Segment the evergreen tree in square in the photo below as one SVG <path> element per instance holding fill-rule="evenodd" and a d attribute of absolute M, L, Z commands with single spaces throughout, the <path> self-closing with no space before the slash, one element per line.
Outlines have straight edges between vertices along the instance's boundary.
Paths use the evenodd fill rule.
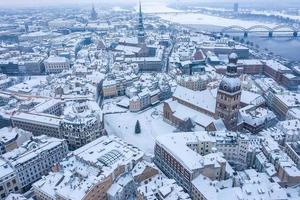
<path fill-rule="evenodd" d="M 141 129 L 139 120 L 137 120 L 135 127 L 135 133 L 137 134 L 141 133 Z"/>

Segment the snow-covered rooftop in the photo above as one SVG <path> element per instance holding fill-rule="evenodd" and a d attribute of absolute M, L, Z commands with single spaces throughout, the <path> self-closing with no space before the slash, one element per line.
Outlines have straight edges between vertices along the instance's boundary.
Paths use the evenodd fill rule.
<path fill-rule="evenodd" d="M 0 179 L 2 179 L 11 175 L 14 171 L 14 169 L 10 166 L 8 162 L 1 158 L 0 161 Z"/>
<path fill-rule="evenodd" d="M 148 200 L 156 200 L 158 195 L 159 197 L 160 195 L 160 199 L 169 200 L 179 199 L 184 200 L 191 200 L 190 196 L 183 190 L 183 188 L 178 185 L 177 184 L 175 180 L 166 178 L 161 175 L 157 175 L 153 177 L 148 181 L 137 188 L 137 191 L 141 194 Z"/>
<path fill-rule="evenodd" d="M 143 157 L 144 153 L 134 146 L 128 144 L 115 136 L 102 136 L 94 141 L 76 150 L 66 159 L 60 163 L 59 170 L 60 171 L 51 173 L 47 176 L 36 182 L 33 187 L 54 198 L 57 195 L 69 199 L 75 200 L 83 199 L 92 188 L 103 181 L 113 173 L 120 165 L 129 166 L 133 166 L 134 163 L 138 161 Z"/>
<path fill-rule="evenodd" d="M 191 90 L 181 86 L 177 86 L 177 87 L 173 95 L 173 97 L 180 99 L 197 106 L 201 108 L 210 112 L 211 113 L 215 113 L 216 101 L 217 89 L 210 90 L 196 91 Z"/>
<path fill-rule="evenodd" d="M 203 139 L 209 141 L 214 141 L 214 139 L 209 136 L 206 131 L 201 132 L 183 133 L 174 133 L 160 136 L 156 138 L 156 143 L 162 147 L 177 159 L 185 168 L 191 172 L 198 169 L 202 168 L 208 165 L 220 166 L 219 162 L 226 162 L 222 155 L 217 153 L 213 153 L 202 156 L 188 147 L 187 144 L 191 141 L 195 141 Z"/>
<path fill-rule="evenodd" d="M 55 56 L 51 56 L 44 61 L 46 63 L 68 63 L 69 61 L 70 60 L 65 57 Z"/>
<path fill-rule="evenodd" d="M 47 151 L 59 145 L 63 142 L 63 140 L 42 135 L 43 136 L 36 137 L 24 143 L 19 147 L 18 148 L 6 153 L 2 155 L 5 160 L 9 161 L 12 166 L 16 166 L 20 164 L 24 163 L 33 158 L 41 154 L 42 152 Z"/>
<path fill-rule="evenodd" d="M 278 71 L 291 72 L 291 68 L 290 70 L 289 68 L 274 60 L 266 60 L 268 61 L 263 61 L 265 64 L 266 65 L 276 71 Z"/>
<path fill-rule="evenodd" d="M 179 103 L 176 101 L 167 101 L 168 104 L 172 110 L 173 114 L 175 117 L 184 121 L 188 120 L 189 118 L 195 122 L 197 124 L 205 128 L 215 121 L 215 119 L 202 113 L 192 109 Z"/>

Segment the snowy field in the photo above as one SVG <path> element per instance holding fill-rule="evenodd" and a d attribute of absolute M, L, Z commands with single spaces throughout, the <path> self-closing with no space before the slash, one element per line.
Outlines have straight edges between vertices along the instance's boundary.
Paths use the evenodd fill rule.
<path fill-rule="evenodd" d="M 117 105 L 117 103 L 125 98 L 129 99 L 126 97 L 121 96 L 123 97 L 118 97 L 110 99 L 107 99 L 103 101 L 103 105 L 102 110 L 104 114 L 115 113 L 125 112 L 129 109 L 123 108 Z"/>
<path fill-rule="evenodd" d="M 105 127 L 109 135 L 114 135 L 118 136 L 123 139 L 129 143 L 138 147 L 145 152 L 149 154 L 153 154 L 154 152 L 155 139 L 158 135 L 167 134 L 174 131 L 176 129 L 170 125 L 163 121 L 162 111 L 163 107 L 163 103 L 159 105 L 143 112 L 134 113 L 130 112 L 113 114 L 109 114 L 105 115 L 104 119 Z M 141 134 L 135 134 L 135 125 L 137 120 L 141 121 L 140 122 L 141 130 Z"/>
<path fill-rule="evenodd" d="M 273 27 L 277 25 L 275 24 L 268 23 L 264 23 L 257 21 L 250 21 L 235 19 L 229 19 L 216 16 L 206 15 L 208 14 L 194 13 L 184 12 L 184 11 L 171 8 L 167 6 L 166 2 L 158 1 L 154 1 L 152 2 L 145 2 L 142 4 L 142 8 L 144 13 L 166 13 L 164 14 L 158 14 L 158 16 L 165 20 L 167 20 L 176 23 L 187 25 L 187 24 L 192 25 L 203 25 L 226 26 L 231 26 L 235 25 L 242 26 L 246 28 L 248 28 L 255 25 L 263 24 L 268 26 L 272 28 Z M 138 10 L 138 4 L 134 9 Z M 175 12 L 183 12 L 185 13 L 173 13 Z"/>
<path fill-rule="evenodd" d="M 170 8 L 167 6 L 166 2 L 154 1 L 150 1 L 146 2 L 142 2 L 142 9 L 143 13 L 150 13 L 167 12 L 182 12 L 182 11 Z M 135 8 L 136 11 L 140 10 L 139 9 L 139 5 L 136 5 Z"/>
<path fill-rule="evenodd" d="M 253 11 L 250 13 L 257 14 L 263 14 L 268 16 L 271 15 L 281 16 L 287 18 L 287 17 L 294 20 L 300 20 L 300 16 L 296 15 L 292 15 L 281 13 L 283 12 L 273 11 Z"/>
<path fill-rule="evenodd" d="M 216 16 L 214 16 L 198 13 L 167 13 L 165 14 L 159 14 L 158 16 L 165 20 L 185 25 L 187 24 L 194 25 L 204 25 L 225 26 L 231 26 L 235 25 L 245 27 L 243 28 L 248 28 L 255 25 L 263 24 L 268 26 L 271 28 L 276 26 L 276 24 L 266 23 L 262 23 L 258 21 L 248 21 L 236 19 L 229 19 Z"/>

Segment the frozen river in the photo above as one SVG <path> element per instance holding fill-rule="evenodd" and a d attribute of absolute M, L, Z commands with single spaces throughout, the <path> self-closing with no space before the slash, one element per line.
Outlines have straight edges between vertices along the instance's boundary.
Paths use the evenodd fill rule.
<path fill-rule="evenodd" d="M 175 11 L 173 9 L 169 9 L 163 4 L 159 10 L 161 12 L 167 12 L 163 14 L 158 14 L 162 19 L 177 23 L 184 25 L 191 25 L 199 30 L 211 32 L 218 32 L 225 27 L 231 26 L 235 25 L 245 27 L 243 28 L 248 28 L 255 25 L 266 25 L 271 28 L 277 25 L 273 23 L 264 23 L 257 21 L 249 21 L 237 19 L 229 19 L 217 16 L 213 16 L 205 14 L 197 13 L 171 13 Z M 270 38 L 263 36 L 258 35 L 251 33 L 247 39 L 249 41 L 260 46 L 260 48 L 267 49 L 277 55 L 283 56 L 287 59 L 294 61 L 300 61 L 300 55 L 299 57 L 300 47 L 300 37 L 296 38 L 290 37 L 278 37 Z M 290 32 L 289 35 L 293 35 Z"/>
<path fill-rule="evenodd" d="M 261 49 L 265 49 L 266 47 L 271 53 L 272 51 L 275 55 L 279 55 L 289 60 L 294 61 L 300 61 L 300 55 L 299 57 L 300 47 L 300 37 L 296 38 L 291 37 L 287 35 L 285 36 L 287 37 L 276 37 L 276 36 L 272 38 L 267 37 L 268 33 L 264 33 L 264 36 L 253 33 L 250 33 L 248 37 L 244 40 L 252 42 L 256 45 L 257 43 Z M 200 24 L 202 25 L 191 25 L 192 27 L 202 31 L 217 32 L 222 31 L 220 30 L 224 28 L 221 26 L 215 26 L 210 24 L 208 25 Z M 242 33 L 238 35 L 242 38 L 243 34 Z M 290 36 L 293 33 L 289 33 Z"/>
<path fill-rule="evenodd" d="M 237 19 L 226 19 L 226 18 L 199 13 L 184 12 L 170 8 L 163 2 L 156 0 L 143 3 L 143 13 L 165 13 L 163 14 L 158 14 L 162 19 L 177 23 L 184 25 L 191 25 L 196 28 L 203 31 L 216 32 L 220 31 L 224 26 L 231 26 L 236 25 L 248 28 L 252 26 L 261 24 L 266 25 L 272 28 L 277 24 L 268 23 L 264 23 L 257 21 L 249 21 Z M 270 51 L 277 55 L 282 56 L 290 60 L 296 61 L 300 61 L 300 55 L 299 57 L 300 47 L 300 38 L 284 37 L 273 37 L 275 38 L 262 37 L 254 34 L 250 34 L 247 40 L 254 43 L 259 45 L 263 49 L 267 48 Z M 173 13 L 175 12 L 183 12 L 181 13 Z"/>

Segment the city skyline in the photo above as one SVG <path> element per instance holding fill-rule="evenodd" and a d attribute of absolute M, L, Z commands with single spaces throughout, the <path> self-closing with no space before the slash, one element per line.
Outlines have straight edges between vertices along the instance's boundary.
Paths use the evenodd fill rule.
<path fill-rule="evenodd" d="M 138 4 L 139 1 L 135 0 L 129 0 L 124 3 L 124 1 L 120 0 L 114 0 L 107 2 L 100 0 L 78 0 L 74 1 L 70 0 L 63 0 L 59 1 L 53 0 L 16 0 L 9 2 L 8 2 L 4 0 L 0 0 L 0 7 L 8 7 L 12 6 L 21 7 L 32 7 L 55 6 L 69 6 L 76 5 L 74 6 L 85 5 L 89 5 L 93 4 L 98 5 L 104 4 L 115 5 L 115 6 L 120 5 L 126 5 L 130 4 L 131 5 Z M 248 5 L 252 3 L 259 4 L 260 2 L 263 6 L 264 5 L 268 3 L 274 3 L 274 0 L 267 0 L 263 2 L 259 0 L 220 0 L 211 1 L 207 0 L 186 0 L 181 2 L 192 3 L 209 3 L 213 4 L 222 3 L 228 3 L 226 4 L 233 3 L 231 4 L 236 3 L 246 4 Z M 280 5 L 293 6 L 297 5 L 298 1 L 296 0 L 288 0 L 283 2 L 282 1 L 278 1 L 276 2 Z M 173 4 L 179 1 L 177 0 L 143 0 L 142 3 L 145 2 L 163 2 Z"/>
<path fill-rule="evenodd" d="M 267 6 L 268 1 L 199 1 L 195 0 L 173 1 L 126 1 L 126 6 L 119 0 L 113 0 L 109 2 L 57 0 L 25 1 L 18 0 L 8 3 L 0 0 L 7 8 L 1 7 L 0 24 L 0 200 L 211 200 L 300 200 L 300 7 L 294 6 L 292 2 Z"/>

